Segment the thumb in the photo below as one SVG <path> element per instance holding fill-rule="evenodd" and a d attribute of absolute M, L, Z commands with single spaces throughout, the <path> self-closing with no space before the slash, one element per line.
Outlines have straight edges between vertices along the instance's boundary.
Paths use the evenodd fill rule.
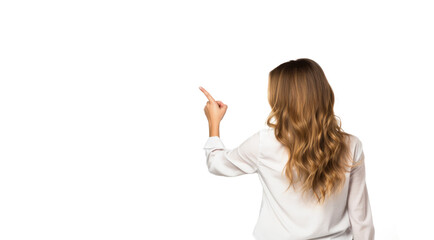
<path fill-rule="evenodd" d="M 220 108 L 222 108 L 225 104 L 224 105 L 222 101 L 216 101 Z"/>

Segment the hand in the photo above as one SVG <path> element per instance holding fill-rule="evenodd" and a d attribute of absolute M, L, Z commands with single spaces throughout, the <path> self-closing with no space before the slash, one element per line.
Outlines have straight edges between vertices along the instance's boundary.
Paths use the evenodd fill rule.
<path fill-rule="evenodd" d="M 209 100 L 206 105 L 204 109 L 205 113 L 210 125 L 214 124 L 219 125 L 220 122 L 223 118 L 225 114 L 228 107 L 227 105 L 220 101 L 215 101 L 213 97 L 202 87 L 198 87 L 205 95 L 208 99 Z"/>

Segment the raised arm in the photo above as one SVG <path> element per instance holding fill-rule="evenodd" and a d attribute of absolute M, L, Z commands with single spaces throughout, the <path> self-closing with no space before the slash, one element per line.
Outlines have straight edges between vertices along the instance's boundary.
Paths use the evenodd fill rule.
<path fill-rule="evenodd" d="M 230 177 L 254 173 L 258 170 L 258 163 L 260 148 L 260 130 L 247 139 L 236 148 L 232 149 L 227 149 L 221 140 L 220 137 L 216 136 L 209 137 L 203 149 L 205 150 L 206 160 L 209 172 L 213 173 L 215 175 Z"/>

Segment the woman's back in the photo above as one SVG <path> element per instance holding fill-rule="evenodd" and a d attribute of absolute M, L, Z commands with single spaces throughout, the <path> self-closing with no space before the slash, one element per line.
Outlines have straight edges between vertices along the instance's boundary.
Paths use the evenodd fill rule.
<path fill-rule="evenodd" d="M 225 147 L 219 136 L 209 137 L 204 147 L 207 162 L 208 170 L 215 175 L 231 177 L 246 174 L 257 173 L 263 188 L 262 202 L 258 219 L 253 232 L 254 237 L 258 240 L 335 239 L 349 240 L 353 239 L 374 240 L 374 230 L 369 201 L 365 180 L 365 173 L 364 156 L 361 142 L 355 135 L 350 135 L 349 144 L 352 158 L 357 162 L 362 161 L 359 165 L 346 174 L 346 178 L 342 190 L 325 199 L 324 204 L 318 204 L 315 197 L 311 194 L 303 194 L 299 190 L 299 183 L 295 183 L 296 191 L 292 186 L 286 192 L 288 181 L 282 171 L 288 159 L 288 153 L 280 142 L 276 138 L 272 128 L 263 128 L 252 135 L 236 148 L 230 149 Z"/>
<path fill-rule="evenodd" d="M 263 188 L 263 194 L 260 214 L 254 232 L 255 239 L 352 239 L 351 224 L 356 228 L 365 228 L 365 232 L 354 232 L 361 235 L 354 239 L 373 239 L 373 233 L 372 221 L 369 203 L 364 180 L 364 164 L 353 169 L 351 173 L 346 173 L 346 181 L 341 191 L 333 195 L 322 204 L 317 204 L 315 198 L 306 194 L 302 196 L 301 192 L 291 188 L 286 191 L 289 181 L 281 174 L 288 158 L 288 153 L 282 144 L 276 139 L 272 128 L 260 130 L 259 137 L 260 148 L 257 173 Z M 362 144 L 356 136 L 350 135 L 350 149 L 355 161 L 363 160 Z M 357 174 L 357 181 L 351 181 L 351 175 Z M 295 186 L 298 190 L 300 187 L 296 182 Z M 347 206 L 351 208 L 349 213 Z"/>

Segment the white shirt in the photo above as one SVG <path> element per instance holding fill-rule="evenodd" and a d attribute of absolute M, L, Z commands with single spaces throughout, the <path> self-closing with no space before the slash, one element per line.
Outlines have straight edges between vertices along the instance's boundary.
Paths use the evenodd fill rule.
<path fill-rule="evenodd" d="M 326 200 L 323 205 L 316 205 L 314 197 L 306 198 L 306 193 L 303 199 L 301 194 L 292 187 L 286 192 L 289 182 L 282 173 L 289 156 L 285 148 L 275 137 L 273 128 L 264 128 L 253 134 L 236 148 L 232 149 L 227 149 L 220 138 L 216 136 L 209 137 L 204 147 L 209 172 L 216 175 L 230 177 L 248 174 L 257 173 L 263 188 L 262 202 L 258 219 L 252 234 L 256 240 L 305 240 L 309 239 L 374 240 L 374 229 L 366 183 L 365 182 L 365 172 L 364 155 L 361 140 L 354 135 L 350 135 L 350 146 L 353 158 L 357 161 L 362 161 L 360 165 L 354 168 L 350 173 L 346 173 L 347 178 L 342 191 Z M 296 183 L 296 190 L 300 189 Z"/>

